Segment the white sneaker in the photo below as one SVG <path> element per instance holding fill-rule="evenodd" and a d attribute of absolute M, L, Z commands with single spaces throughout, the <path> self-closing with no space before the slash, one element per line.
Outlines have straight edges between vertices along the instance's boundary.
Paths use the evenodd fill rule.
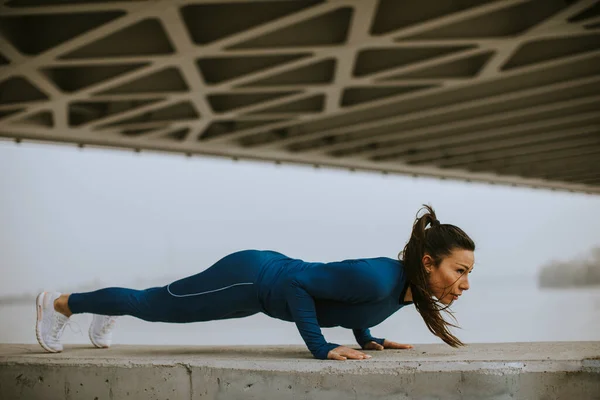
<path fill-rule="evenodd" d="M 112 331 L 115 325 L 117 318 L 116 316 L 112 316 L 98 315 L 94 314 L 92 322 L 89 329 L 89 336 L 90 340 L 95 347 L 102 348 L 106 348 L 110 347 L 112 340 Z"/>
<path fill-rule="evenodd" d="M 63 350 L 60 338 L 70 318 L 54 310 L 54 301 L 62 294 L 58 292 L 41 292 L 36 299 L 37 316 L 36 329 L 36 336 L 39 343 L 45 350 L 55 353 Z"/>

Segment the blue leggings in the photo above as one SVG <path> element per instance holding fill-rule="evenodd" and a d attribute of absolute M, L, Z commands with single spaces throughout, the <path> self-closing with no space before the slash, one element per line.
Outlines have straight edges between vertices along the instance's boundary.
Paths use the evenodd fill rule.
<path fill-rule="evenodd" d="M 257 282 L 263 263 L 259 252 L 254 250 L 245 250 L 228 255 L 201 273 L 176 281 L 166 286 L 141 290 L 113 287 L 85 293 L 74 293 L 69 296 L 68 304 L 72 313 L 88 313 L 117 316 L 122 315 L 130 315 L 147 321 L 160 322 L 183 323 L 245 317 L 262 311 L 257 292 Z"/>

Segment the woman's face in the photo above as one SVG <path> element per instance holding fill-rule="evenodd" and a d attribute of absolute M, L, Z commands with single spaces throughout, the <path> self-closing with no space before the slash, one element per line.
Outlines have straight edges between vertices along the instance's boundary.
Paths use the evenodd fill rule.
<path fill-rule="evenodd" d="M 442 303 L 446 305 L 456 300 L 464 291 L 469 289 L 469 285 L 468 274 L 472 271 L 474 263 L 474 251 L 454 249 L 450 255 L 443 259 L 439 266 L 434 266 L 432 258 L 427 253 L 423 258 L 423 264 L 428 272 L 429 282 L 430 288 L 437 299 Z"/>

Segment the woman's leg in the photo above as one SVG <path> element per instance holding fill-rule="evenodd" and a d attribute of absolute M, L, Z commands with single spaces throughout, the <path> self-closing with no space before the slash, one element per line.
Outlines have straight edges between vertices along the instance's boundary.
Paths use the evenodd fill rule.
<path fill-rule="evenodd" d="M 90 313 L 104 315 L 130 315 L 148 321 L 182 323 L 244 317 L 261 311 L 256 284 L 262 266 L 260 252 L 253 250 L 247 250 L 228 255 L 203 272 L 174 282 L 166 286 L 139 290 L 113 287 L 86 293 L 75 293 L 60 298 L 55 304 L 56 310 L 66 315 L 73 313 Z"/>

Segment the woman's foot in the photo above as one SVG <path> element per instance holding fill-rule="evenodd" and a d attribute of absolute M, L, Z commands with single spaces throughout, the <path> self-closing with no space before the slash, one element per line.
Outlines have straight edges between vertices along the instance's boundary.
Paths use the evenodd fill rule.
<path fill-rule="evenodd" d="M 36 336 L 39 343 L 44 349 L 50 352 L 61 352 L 63 349 L 60 338 L 70 318 L 55 310 L 55 302 L 62 294 L 58 292 L 42 292 L 37 296 L 36 301 L 37 316 L 36 327 Z"/>
<path fill-rule="evenodd" d="M 98 315 L 94 314 L 92 322 L 89 329 L 89 336 L 90 340 L 95 347 L 102 348 L 106 348 L 110 347 L 112 340 L 112 331 L 114 327 L 117 317 L 113 316 Z"/>

